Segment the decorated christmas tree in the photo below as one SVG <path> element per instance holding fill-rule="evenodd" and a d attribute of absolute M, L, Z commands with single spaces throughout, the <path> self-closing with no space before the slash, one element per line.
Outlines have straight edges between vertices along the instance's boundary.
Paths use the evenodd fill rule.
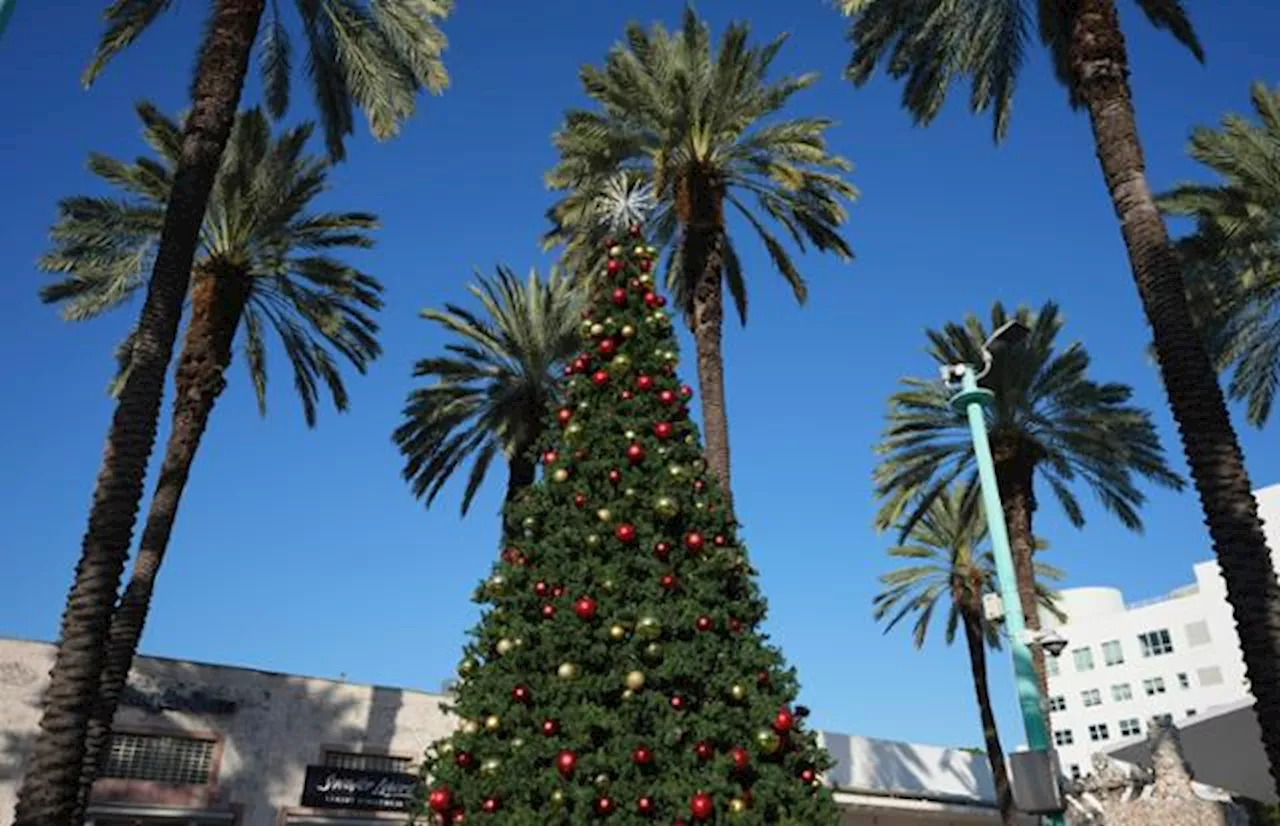
<path fill-rule="evenodd" d="M 797 679 L 759 629 L 766 608 L 716 480 L 708 476 L 687 404 L 693 391 L 676 376 L 677 346 L 665 300 L 654 287 L 655 254 L 635 225 L 607 242 L 605 273 L 582 323 L 583 351 L 567 368 L 563 404 L 548 412 L 554 437 L 541 454 L 542 479 L 505 509 L 503 551 L 475 597 L 487 607 L 466 648 L 451 709 L 463 720 L 455 735 L 428 750 L 420 820 L 446 826 L 474 820 L 485 824 L 608 823 L 615 824 L 835 824 L 838 811 L 818 776 L 829 763 L 795 703 Z"/>

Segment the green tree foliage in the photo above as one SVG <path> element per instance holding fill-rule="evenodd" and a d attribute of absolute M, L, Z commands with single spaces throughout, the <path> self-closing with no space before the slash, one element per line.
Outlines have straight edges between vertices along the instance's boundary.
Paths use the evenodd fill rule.
<path fill-rule="evenodd" d="M 1225 116 L 1219 129 L 1200 127 L 1192 132 L 1188 153 L 1217 176 L 1218 184 L 1183 184 L 1157 198 L 1165 214 L 1194 217 L 1197 231 L 1178 242 L 1190 296 L 1210 352 L 1220 370 L 1232 373 L 1228 387 L 1231 398 L 1245 401 L 1249 423 L 1261 427 L 1271 414 L 1280 377 L 1280 93 L 1255 82 L 1250 91 L 1256 122 L 1235 114 Z"/>
<path fill-rule="evenodd" d="M 479 276 L 469 291 L 481 305 L 482 315 L 449 303 L 444 310 L 424 309 L 422 317 L 443 327 L 454 339 L 444 346 L 449 355 L 422 359 L 415 364 L 414 377 L 436 379 L 433 383 L 409 392 L 401 424 L 392 435 L 406 461 L 403 474 L 415 494 L 429 506 L 456 469 L 469 458 L 474 458 L 460 509 L 465 516 L 495 457 L 506 459 L 510 472 L 506 497 L 508 501 L 535 481 L 535 451 L 543 436 L 542 422 L 545 410 L 560 397 L 559 375 L 580 343 L 579 326 L 586 293 L 578 283 L 554 270 L 545 281 L 532 271 L 523 285 L 507 268 L 499 267 L 493 280 Z"/>
<path fill-rule="evenodd" d="M 1017 574 L 1019 595 L 1028 628 L 1039 629 L 1032 559 L 1035 548 L 1032 517 L 1038 506 L 1037 485 L 1048 488 L 1070 521 L 1079 528 L 1085 524 L 1084 510 L 1072 489 L 1083 484 L 1103 506 L 1130 529 L 1141 530 L 1140 507 L 1146 498 L 1137 483 L 1140 478 L 1177 489 L 1184 483 L 1168 466 L 1149 412 L 1131 404 L 1132 389 L 1120 383 L 1098 383 L 1089 377 L 1090 357 L 1079 341 L 1060 348 L 1057 340 L 1063 324 L 1056 305 L 1049 301 L 1037 313 L 1024 306 L 1011 315 L 998 302 L 993 305 L 988 326 L 972 314 L 961 324 L 949 323 L 940 330 L 928 330 L 929 355 L 938 365 L 984 364 L 983 347 L 991 331 L 1016 318 L 1031 330 L 1023 345 L 1003 352 L 981 383 L 995 394 L 987 413 L 991 447 Z M 960 483 L 973 504 L 978 498 L 977 468 L 966 417 L 950 407 L 951 390 L 936 380 L 906 378 L 889 400 L 888 424 L 877 449 L 883 457 L 873 476 L 881 506 L 875 521 L 880 530 L 897 526 L 904 536 L 948 488 Z M 1045 685 L 1043 652 L 1037 647 L 1032 652 L 1040 682 Z"/>
<path fill-rule="evenodd" d="M 907 532 L 906 543 L 889 548 L 888 555 L 904 562 L 903 566 L 880 576 L 885 589 L 874 597 L 874 617 L 889 631 L 904 619 L 915 617 L 911 636 L 916 649 L 923 648 L 933 618 L 941 605 L 945 614 L 944 640 L 948 646 L 954 642 L 957 630 L 963 630 L 986 749 L 964 749 L 987 757 L 992 771 L 997 801 L 1004 825 L 1013 826 L 1018 822 L 990 693 L 987 673 L 986 646 L 999 647 L 1000 627 L 985 619 L 983 597 L 998 591 L 994 560 L 989 550 L 983 549 L 987 539 L 985 520 L 965 500 L 963 491 L 958 485 L 938 495 Z M 1039 605 L 1050 611 L 1057 612 L 1047 580 L 1061 580 L 1061 572 L 1037 561 L 1035 588 Z"/>
<path fill-rule="evenodd" d="M 842 177 L 852 164 L 827 150 L 826 133 L 833 121 L 817 117 L 778 119 L 795 94 L 813 85 L 818 75 L 810 73 L 768 81 L 769 71 L 786 38 L 780 37 L 763 46 L 750 46 L 748 24 L 731 24 L 714 50 L 708 26 L 687 6 L 678 32 L 670 33 L 657 23 L 648 30 L 633 22 L 601 67 L 585 66 L 580 73 L 583 89 L 596 108 L 570 110 L 553 139 L 561 159 L 545 178 L 552 189 L 567 193 L 548 211 L 553 227 L 545 238 L 550 245 L 565 244 L 567 259 L 586 271 L 598 271 L 604 233 L 594 208 L 600 192 L 620 172 L 652 183 L 657 208 L 650 220 L 656 246 L 669 250 L 666 278 L 668 289 L 694 335 L 709 462 L 728 493 L 730 465 L 722 363 L 723 287 L 727 287 L 744 325 L 748 314 L 747 280 L 727 220 L 731 211 L 749 225 L 799 302 L 805 301 L 808 287 L 786 248 L 767 224 L 776 223 L 801 252 L 809 245 L 848 260 L 853 254 L 837 230 L 846 218 L 844 203 L 858 194 Z"/>
<path fill-rule="evenodd" d="M 172 427 L 135 564 L 123 596 L 111 616 L 104 665 L 85 742 L 78 807 L 84 809 L 144 627 L 154 588 L 189 475 L 213 408 L 222 391 L 237 335 L 243 339 L 243 358 L 262 413 L 266 410 L 268 336 L 273 334 L 293 370 L 295 387 L 308 425 L 314 424 L 319 392 L 326 387 L 337 410 L 345 410 L 349 399 L 337 362 L 344 359 L 362 373 L 380 351 L 372 312 L 381 308 L 380 283 L 331 255 L 337 249 L 370 247 L 377 218 L 366 212 L 312 212 L 312 203 L 324 189 L 330 165 L 323 157 L 305 155 L 310 124 L 288 129 L 273 137 L 266 116 L 255 108 L 237 118 L 207 213 L 195 270 L 190 316 L 176 374 Z M 43 301 L 62 304 L 64 317 L 80 322 L 124 305 L 142 285 L 159 240 L 181 146 L 181 126 L 145 103 L 138 106 L 145 139 L 158 158 L 140 157 L 130 164 L 96 153 L 90 156 L 90 171 L 122 192 L 120 198 L 78 196 L 64 199 L 52 233 L 53 249 L 41 259 L 40 267 L 61 277 L 40 292 Z M 116 350 L 119 371 L 112 390 L 122 387 L 132 367 L 136 330 Z"/>
<path fill-rule="evenodd" d="M 548 410 L 544 478 L 506 507 L 502 557 L 475 595 L 486 608 L 467 645 L 452 706 L 463 722 L 458 733 L 430 748 L 423 770 L 431 785 L 425 805 L 446 822 L 483 814 L 496 824 L 595 823 L 605 814 L 613 824 L 700 823 L 732 817 L 745 825 L 834 826 L 839 812 L 816 774 L 829 765 L 795 700 L 797 680 L 758 628 L 766 609 L 719 486 L 708 471 L 677 375 L 675 337 L 650 275 L 655 251 L 637 236 L 614 248 L 606 289 L 600 290 L 582 329 L 591 351 L 572 362 L 561 408 Z"/>

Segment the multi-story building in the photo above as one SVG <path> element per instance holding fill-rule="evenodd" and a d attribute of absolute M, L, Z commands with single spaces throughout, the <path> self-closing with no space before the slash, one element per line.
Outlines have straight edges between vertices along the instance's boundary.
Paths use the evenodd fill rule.
<path fill-rule="evenodd" d="M 1214 709 L 1251 699 L 1233 618 L 1217 562 L 1207 561 L 1194 566 L 1195 581 L 1158 598 L 1128 603 L 1118 588 L 1086 587 L 1063 590 L 1059 605 L 1067 617 L 1063 624 L 1043 615 L 1046 626 L 1053 626 L 1067 641 L 1066 648 L 1058 658 L 1048 658 L 1048 699 L 1053 737 L 1064 772 L 1072 777 L 1089 771 L 1091 754 L 1110 751 L 1117 743 L 1143 734 L 1151 718 L 1164 715 L 1178 724 Z M 1280 484 L 1256 492 L 1272 550 L 1280 547 Z"/>

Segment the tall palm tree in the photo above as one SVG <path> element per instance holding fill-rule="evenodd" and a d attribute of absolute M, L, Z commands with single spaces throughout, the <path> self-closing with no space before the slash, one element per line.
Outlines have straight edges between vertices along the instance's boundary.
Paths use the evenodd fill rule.
<path fill-rule="evenodd" d="M 95 488 L 78 566 L 62 617 L 58 647 L 38 736 L 15 808 L 15 826 L 62 826 L 74 812 L 81 752 L 105 655 L 105 643 L 140 504 L 147 466 L 155 442 L 166 371 L 173 352 L 205 212 L 240 99 L 254 45 L 261 33 L 265 98 L 272 113 L 282 113 L 288 100 L 291 53 L 288 31 L 275 0 L 266 27 L 261 26 L 266 0 L 212 0 L 197 58 L 191 92 L 191 111 L 179 140 L 179 165 L 175 170 L 133 346 L 132 370 L 119 394 Z M 440 58 L 445 44 L 435 22 L 449 13 L 452 0 L 383 0 L 367 7 L 356 0 L 296 0 L 307 47 L 308 67 L 331 156 L 341 158 L 343 138 L 353 130 L 352 104 L 364 109 L 376 138 L 390 137 L 412 112 L 416 93 L 421 87 L 437 93 L 448 83 Z M 106 29 L 83 81 L 91 84 L 110 59 L 130 45 L 173 4 L 171 0 L 116 0 L 105 10 Z"/>
<path fill-rule="evenodd" d="M 745 275 L 726 221 L 730 207 L 752 227 L 799 302 L 805 301 L 808 287 L 784 246 L 765 225 L 769 219 L 779 224 L 802 252 L 808 244 L 848 260 L 853 254 L 837 230 L 847 217 L 842 201 L 856 198 L 856 190 L 841 177 L 852 164 L 826 150 L 825 133 L 833 122 L 824 118 L 776 119 L 794 94 L 813 85 L 816 73 L 766 80 L 784 36 L 764 46 L 749 46 L 749 25 L 731 23 L 714 53 L 708 27 L 686 6 L 680 31 L 671 34 L 657 23 L 647 31 L 634 22 L 626 28 L 625 41 L 612 48 L 603 67 L 585 66 L 580 71 L 582 87 L 597 109 L 569 111 L 553 139 L 561 160 L 545 177 L 550 188 L 568 193 L 548 211 L 554 227 L 545 238 L 549 244 L 566 243 L 570 257 L 589 254 L 599 249 L 602 230 L 592 207 L 599 192 L 617 174 L 624 171 L 651 180 L 658 207 L 648 222 L 654 244 L 670 248 L 666 284 L 694 336 L 709 468 L 718 476 L 730 504 L 730 459 L 722 358 L 723 290 L 726 285 L 744 324 L 748 305 Z"/>
<path fill-rule="evenodd" d="M 906 533 L 905 543 L 889 548 L 888 555 L 906 561 L 904 566 L 879 577 L 885 589 L 874 597 L 874 619 L 886 622 L 886 633 L 906 617 L 915 616 L 912 632 L 914 647 L 923 648 L 931 622 L 940 604 L 946 608 L 945 643 L 950 646 L 962 626 L 983 730 L 986 754 L 992 771 L 997 803 L 1005 826 L 1015 826 L 1018 820 L 990 696 L 985 647 L 999 648 L 999 627 L 985 619 L 983 596 L 997 591 L 994 560 L 990 551 L 982 549 L 987 539 L 986 525 L 980 514 L 965 502 L 965 493 L 958 485 L 938 494 Z M 1037 606 L 1057 614 L 1058 610 L 1045 580 L 1060 580 L 1062 575 L 1055 568 L 1036 562 L 1034 582 Z"/>
<path fill-rule="evenodd" d="M 964 77 L 971 81 L 970 108 L 992 111 L 996 139 L 1007 131 L 1016 79 L 1026 54 L 1027 21 L 1038 17 L 1040 38 L 1072 106 L 1088 110 L 1097 156 L 1128 253 L 1134 280 L 1149 324 L 1165 388 L 1239 627 L 1242 649 L 1276 789 L 1280 792 L 1280 590 L 1241 450 L 1213 364 L 1203 344 L 1186 297 L 1179 263 L 1148 184 L 1129 82 L 1128 52 L 1114 0 L 1038 0 L 1008 0 L 996 3 L 957 3 L 940 0 L 839 0 L 844 12 L 857 16 L 849 33 L 855 48 L 847 74 L 857 84 L 865 83 L 883 58 L 892 77 L 905 78 L 903 104 L 919 123 L 929 123 L 939 110 L 952 81 Z M 1168 31 L 1200 60 L 1204 52 L 1179 0 L 1135 0 L 1150 24 Z"/>
<path fill-rule="evenodd" d="M 1197 231 L 1177 244 L 1198 322 L 1205 333 L 1206 345 L 1219 370 L 1232 372 L 1228 392 L 1233 399 L 1246 401 L 1248 422 L 1260 428 L 1269 417 L 1280 381 L 1280 93 L 1255 82 L 1250 91 L 1257 124 L 1235 114 L 1224 117 L 1220 130 L 1200 126 L 1192 132 L 1188 154 L 1218 175 L 1220 184 L 1182 184 L 1156 200 L 1166 214 L 1195 217 Z"/>
<path fill-rule="evenodd" d="M 308 123 L 273 136 L 264 112 L 253 108 L 236 119 L 206 216 L 193 274 L 190 317 L 178 362 L 172 428 L 129 583 L 112 617 L 97 699 L 85 742 L 79 806 L 86 801 L 145 623 L 155 583 L 178 512 L 181 497 L 214 406 L 224 387 L 236 337 L 241 336 L 245 364 L 262 413 L 266 411 L 267 339 L 274 332 L 291 367 L 307 425 L 314 425 L 319 394 L 326 388 L 337 410 L 346 410 L 348 398 L 335 355 L 363 372 L 380 351 L 371 312 L 381 308 L 380 283 L 330 255 L 335 249 L 371 247 L 375 216 L 358 212 L 312 212 L 313 201 L 324 190 L 330 162 L 303 153 L 313 127 Z M 60 202 L 60 218 L 52 230 L 53 250 L 41 259 L 41 268 L 62 278 L 41 291 L 43 301 L 62 304 L 65 318 L 80 321 L 120 307 L 143 286 L 146 265 L 157 247 L 179 160 L 181 126 L 144 102 L 137 107 L 146 140 L 158 157 L 126 162 L 94 153 L 89 161 L 92 173 L 122 191 L 123 199 L 72 197 Z M 136 327 L 117 350 L 119 370 L 111 389 L 118 392 L 135 369 Z"/>
<path fill-rule="evenodd" d="M 495 457 L 501 456 L 509 463 L 508 502 L 534 482 L 536 469 L 533 453 L 540 444 L 548 406 L 561 395 L 558 382 L 561 369 L 581 343 L 581 311 L 586 302 L 580 283 L 553 270 L 545 281 L 532 271 L 523 285 L 506 267 L 499 267 L 493 280 L 480 276 L 468 290 L 480 303 L 484 315 L 447 303 L 444 310 L 426 309 L 421 316 L 442 326 L 456 339 L 445 345 L 448 356 L 425 358 L 415 364 L 414 377 L 433 377 L 435 382 L 409 392 L 400 425 L 392 436 L 405 459 L 403 475 L 417 497 L 430 504 L 461 463 L 473 459 L 460 510 L 465 516 Z"/>
<path fill-rule="evenodd" d="M 1015 317 L 1031 331 L 1023 345 L 1006 353 L 982 382 L 995 393 L 988 417 L 991 447 L 1012 551 L 1020 601 L 1028 629 L 1039 630 L 1033 559 L 1035 548 L 1033 516 L 1038 506 L 1037 482 L 1047 487 L 1073 525 L 1084 526 L 1084 511 L 1071 487 L 1083 482 L 1103 506 L 1131 530 L 1142 530 L 1139 508 L 1146 499 L 1137 484 L 1137 476 L 1178 490 L 1184 483 L 1168 466 L 1152 420 L 1146 411 L 1130 404 L 1131 388 L 1120 383 L 1097 383 L 1089 377 L 1090 356 L 1078 341 L 1059 349 L 1057 339 L 1063 324 L 1056 305 L 1048 301 L 1036 314 L 1022 306 L 1011 316 L 998 301 L 992 308 L 989 328 L 971 314 L 963 324 L 949 323 L 939 331 L 928 330 L 929 354 L 939 365 L 982 363 L 982 348 L 990 332 Z M 978 487 L 977 469 L 966 417 L 949 406 L 950 391 L 940 383 L 907 377 L 889 402 L 888 424 L 877 450 L 884 457 L 872 476 L 883 504 L 875 520 L 881 530 L 897 525 L 904 537 L 948 489 L 960 482 L 976 504 Z M 1047 688 L 1043 650 L 1033 646 L 1033 660 L 1042 691 Z"/>

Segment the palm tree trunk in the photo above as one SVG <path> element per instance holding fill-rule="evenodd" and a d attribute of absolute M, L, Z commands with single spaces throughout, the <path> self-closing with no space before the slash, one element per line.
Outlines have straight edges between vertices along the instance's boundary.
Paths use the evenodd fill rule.
<path fill-rule="evenodd" d="M 536 477 L 536 464 L 523 452 L 518 452 L 509 459 L 509 478 L 506 493 L 505 502 L 511 502 L 524 490 L 531 486 L 534 482 Z"/>
<path fill-rule="evenodd" d="M 1035 466 L 1033 461 L 1021 454 L 1017 447 L 1002 445 L 998 436 L 993 445 L 997 477 L 1010 544 L 1019 601 L 1024 617 L 1025 628 L 1033 632 L 1041 629 L 1034 562 L 1035 542 L 1033 528 L 1033 515 L 1037 506 L 1033 486 Z M 1043 647 L 1037 645 L 1029 647 L 1042 702 L 1041 714 L 1046 733 L 1051 736 L 1052 729 L 1047 707 L 1043 702 L 1048 696 L 1047 672 Z"/>
<path fill-rule="evenodd" d="M 184 126 L 182 152 L 167 206 L 157 255 L 139 322 L 131 373 L 122 390 L 109 432 L 76 574 L 61 621 L 58 649 L 45 697 L 40 729 L 16 800 L 14 826 L 67 826 L 76 806 L 86 738 L 104 663 L 110 621 L 132 539 L 149 459 L 154 445 L 167 368 L 173 352 L 201 222 L 240 98 L 249 59 L 265 0 L 217 0 L 198 58 L 190 114 Z"/>
<path fill-rule="evenodd" d="M 962 605 L 960 612 L 963 622 L 975 693 L 983 729 L 985 749 L 992 773 L 996 800 L 1004 826 L 1018 826 L 1011 788 L 990 695 L 985 654 L 986 641 L 982 626 L 982 606 L 978 605 Z"/>
<path fill-rule="evenodd" d="M 192 291 L 192 314 L 176 373 L 172 428 L 142 537 L 140 550 L 127 587 L 111 619 L 105 666 L 88 732 L 75 823 L 83 822 L 91 788 L 98 775 L 100 758 L 110 737 L 111 727 L 145 624 L 156 577 L 163 561 L 182 496 L 196 454 L 216 401 L 225 387 L 224 372 L 232 357 L 231 347 L 249 297 L 250 281 L 243 273 L 231 271 L 207 271 L 199 275 Z"/>
<path fill-rule="evenodd" d="M 1079 0 L 1072 27 L 1069 57 L 1077 92 L 1088 109 L 1098 157 L 1119 222 L 1142 304 L 1151 327 L 1162 376 L 1234 613 L 1263 741 L 1276 787 L 1280 792 L 1280 590 L 1239 445 L 1216 374 L 1193 324 L 1179 267 L 1145 176 L 1145 163 L 1128 85 L 1127 51 L 1112 0 Z"/>

